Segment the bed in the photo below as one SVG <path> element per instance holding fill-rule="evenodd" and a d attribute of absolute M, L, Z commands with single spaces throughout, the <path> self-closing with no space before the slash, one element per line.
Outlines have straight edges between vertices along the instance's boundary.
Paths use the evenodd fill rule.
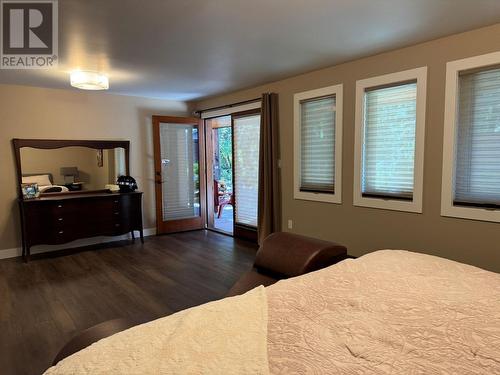
<path fill-rule="evenodd" d="M 37 173 L 33 174 L 22 174 L 22 184 L 31 184 L 36 183 L 38 186 L 38 191 L 41 193 L 67 192 L 70 190 L 66 186 L 58 185 L 53 185 L 53 175 L 50 173 Z"/>
<path fill-rule="evenodd" d="M 467 265 L 432 256 L 397 250 L 384 250 L 371 253 L 355 260 L 348 259 L 322 270 L 282 281 L 266 288 L 259 287 L 241 296 L 228 298 L 197 307 L 129 329 L 102 340 L 67 358 L 48 370 L 46 374 L 107 374 L 111 373 L 152 374 L 399 374 L 500 374 L 500 275 Z"/>

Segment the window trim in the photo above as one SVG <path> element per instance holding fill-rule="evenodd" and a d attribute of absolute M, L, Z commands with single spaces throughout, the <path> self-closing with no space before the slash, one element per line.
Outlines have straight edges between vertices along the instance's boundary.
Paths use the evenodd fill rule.
<path fill-rule="evenodd" d="M 427 66 L 360 80 L 356 81 L 356 102 L 355 125 L 354 178 L 353 201 L 353 205 L 356 206 L 410 212 L 417 213 L 422 213 L 423 193 L 424 153 L 426 110 L 427 72 Z M 417 85 L 416 112 L 414 183 L 413 198 L 411 201 L 407 201 L 399 199 L 391 199 L 390 197 L 376 198 L 363 196 L 361 188 L 362 170 L 362 153 L 364 137 L 364 131 L 365 93 L 368 89 L 396 85 L 415 80 Z"/>
<path fill-rule="evenodd" d="M 206 120 L 212 118 L 220 117 L 235 114 L 246 111 L 253 110 L 260 110 L 262 104 L 261 100 L 257 100 L 250 103 L 236 105 L 232 105 L 226 108 L 216 109 L 211 110 L 201 111 L 201 119 Z"/>
<path fill-rule="evenodd" d="M 500 222 L 500 210 L 484 207 L 464 206 L 454 205 L 453 199 L 454 179 L 454 168 L 456 147 L 457 113 L 459 75 L 462 72 L 473 69 L 479 69 L 500 64 L 500 51 L 482 55 L 448 62 L 446 66 L 446 79 L 445 102 L 444 124 L 443 147 L 442 181 L 441 202 L 441 216 L 495 222 Z"/>
<path fill-rule="evenodd" d="M 342 133 L 343 125 L 343 84 L 338 84 L 330 86 L 298 93 L 294 94 L 294 199 L 303 200 L 315 201 L 340 204 L 342 203 L 342 141 L 343 137 Z M 308 192 L 300 190 L 301 166 L 301 108 L 300 101 L 314 99 L 331 95 L 335 95 L 335 176 L 334 193 Z"/>

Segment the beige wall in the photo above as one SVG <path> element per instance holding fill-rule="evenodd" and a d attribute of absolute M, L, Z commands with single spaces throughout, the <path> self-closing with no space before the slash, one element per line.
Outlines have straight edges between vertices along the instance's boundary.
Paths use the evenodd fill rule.
<path fill-rule="evenodd" d="M 2 163 L 0 178 L 0 259 L 2 255 L 2 250 L 20 247 L 19 213 L 16 203 L 16 177 L 11 142 L 11 138 L 78 139 L 94 139 L 131 140 L 131 175 L 137 179 L 140 190 L 144 191 L 144 228 L 151 228 L 155 226 L 153 157 L 151 115 L 158 114 L 183 116 L 187 114 L 185 103 L 114 95 L 98 92 L 88 92 L 73 90 L 61 90 L 5 85 L 0 85 L 0 159 Z"/>
<path fill-rule="evenodd" d="M 441 256 L 500 272 L 500 224 L 440 217 L 440 198 L 446 61 L 454 60 L 500 50 L 500 24 L 354 61 L 250 89 L 192 104 L 193 108 L 201 109 L 258 97 L 264 92 L 273 91 L 279 94 L 282 161 L 282 181 L 283 229 L 288 219 L 294 219 L 294 232 L 336 241 L 347 245 L 350 253 L 358 256 L 376 249 L 388 248 L 413 250 Z M 355 80 L 428 65 L 428 89 L 427 98 L 423 214 L 417 214 L 359 207 L 353 207 L 354 126 Z M 293 200 L 293 93 L 340 83 L 344 83 L 343 160 L 343 201 L 341 205 L 297 200 Z"/>

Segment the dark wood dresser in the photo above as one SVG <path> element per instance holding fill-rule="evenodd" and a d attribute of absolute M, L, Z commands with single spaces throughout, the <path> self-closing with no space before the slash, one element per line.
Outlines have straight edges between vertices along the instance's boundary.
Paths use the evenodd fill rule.
<path fill-rule="evenodd" d="M 30 254 L 30 248 L 35 245 L 51 245 L 62 244 L 79 239 L 97 236 L 116 236 L 131 233 L 134 240 L 134 230 L 139 232 L 142 243 L 143 241 L 142 210 L 142 192 L 119 193 L 101 192 L 78 193 L 74 192 L 40 197 L 35 199 L 19 199 L 22 225 L 22 247 L 23 257 L 28 261 Z"/>

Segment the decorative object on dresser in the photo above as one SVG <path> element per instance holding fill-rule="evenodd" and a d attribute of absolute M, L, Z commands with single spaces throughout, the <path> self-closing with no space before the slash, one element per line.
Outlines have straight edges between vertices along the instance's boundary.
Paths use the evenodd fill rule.
<path fill-rule="evenodd" d="M 119 175 L 129 174 L 129 141 L 67 140 L 50 140 L 12 139 L 18 179 L 18 198 L 21 215 L 22 243 L 22 254 L 25 261 L 29 260 L 31 247 L 37 245 L 58 245 L 79 239 L 97 236 L 116 236 L 130 233 L 135 241 L 134 231 L 138 231 L 143 243 L 142 210 L 142 192 L 133 191 L 127 192 L 112 192 L 104 187 L 114 183 Z M 41 181 L 46 181 L 45 192 L 41 191 L 39 197 L 27 199 L 23 196 L 22 182 L 32 177 Z M 84 180 L 71 183 L 66 179 L 68 175 Z M 61 185 L 68 188 L 58 192 L 50 192 Z M 98 164 L 95 158 L 95 151 L 103 157 Z M 52 176 L 61 176 L 61 181 L 54 181 Z M 68 162 L 75 167 L 67 168 Z"/>

